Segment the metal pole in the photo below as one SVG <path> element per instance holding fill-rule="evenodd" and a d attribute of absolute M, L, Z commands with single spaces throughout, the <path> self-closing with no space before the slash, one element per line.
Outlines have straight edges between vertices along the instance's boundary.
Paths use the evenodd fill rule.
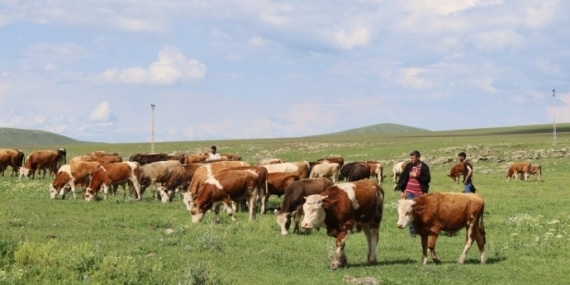
<path fill-rule="evenodd" d="M 556 145 L 556 122 L 555 117 L 556 107 L 555 90 L 555 89 L 552 90 L 553 104 L 553 145 Z"/>
<path fill-rule="evenodd" d="M 152 113 L 152 117 L 151 134 L 151 153 L 153 153 L 155 152 L 155 148 L 154 144 L 155 140 L 155 123 L 154 114 L 154 110 L 156 106 L 155 104 L 151 104 Z"/>

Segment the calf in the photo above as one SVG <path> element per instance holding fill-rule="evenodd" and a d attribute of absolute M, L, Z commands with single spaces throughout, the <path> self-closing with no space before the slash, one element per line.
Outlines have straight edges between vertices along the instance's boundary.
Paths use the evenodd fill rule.
<path fill-rule="evenodd" d="M 198 192 L 198 194 L 193 200 L 189 209 L 191 214 L 193 223 L 197 223 L 201 221 L 206 211 L 213 207 L 216 215 L 216 222 L 219 222 L 219 202 L 223 203 L 229 216 L 235 222 L 233 201 L 239 200 L 247 198 L 249 205 L 249 217 L 250 221 L 255 219 L 255 203 L 259 195 L 260 190 L 264 183 L 260 181 L 256 172 L 252 170 L 225 170 L 207 179 Z"/>
<path fill-rule="evenodd" d="M 285 189 L 283 202 L 282 201 L 280 210 L 275 209 L 275 212 L 277 223 L 280 227 L 282 235 L 287 235 L 291 222 L 291 218 L 293 215 L 295 224 L 293 233 L 299 234 L 299 225 L 301 216 L 303 212 L 302 209 L 305 197 L 311 195 L 321 193 L 327 188 L 333 185 L 333 182 L 329 178 L 323 177 L 321 178 L 308 178 L 295 181 Z"/>
<path fill-rule="evenodd" d="M 336 269 L 347 265 L 347 258 L 344 250 L 346 240 L 350 232 L 356 228 L 363 230 L 368 244 L 367 255 L 367 260 L 369 264 L 374 264 L 377 262 L 376 253 L 376 249 L 379 237 L 379 229 L 382 218 L 384 198 L 384 192 L 381 186 L 377 183 L 369 179 L 364 179 L 353 182 L 341 183 L 328 187 L 323 193 L 307 196 L 303 205 L 304 218 L 302 222 L 302 227 L 306 229 L 318 228 L 323 226 L 327 226 L 327 233 L 329 236 L 336 237 L 336 247 L 331 264 L 331 269 Z"/>
<path fill-rule="evenodd" d="M 507 176 L 507 181 L 510 181 L 511 179 L 512 178 L 516 180 L 516 178 L 520 172 L 521 173 L 522 177 L 523 175 L 524 181 L 528 181 L 529 173 L 531 167 L 531 163 L 529 162 L 521 162 L 519 163 L 515 163 L 510 166 L 508 170 Z"/>
<path fill-rule="evenodd" d="M 73 193 L 74 199 L 76 199 L 76 184 L 88 185 L 93 172 L 101 165 L 97 162 L 75 162 L 70 164 L 66 164 L 60 167 L 53 182 L 50 185 L 50 197 L 55 200 L 60 194 L 63 200 L 70 189 Z"/>
<path fill-rule="evenodd" d="M 379 161 L 372 161 L 368 160 L 363 162 L 367 163 L 370 169 L 370 177 L 376 177 L 379 184 L 381 185 L 384 180 L 386 177 L 386 175 L 384 175 L 384 168 L 383 164 Z"/>
<path fill-rule="evenodd" d="M 396 184 L 400 175 L 403 171 L 408 162 L 409 161 L 400 161 L 402 162 L 395 163 L 392 170 L 393 183 L 395 184 L 394 187 L 398 186 Z"/>
<path fill-rule="evenodd" d="M 484 201 L 481 195 L 477 194 L 451 193 L 432 193 L 420 196 L 412 200 L 399 199 L 397 211 L 399 217 L 396 225 L 401 229 L 405 228 L 410 223 L 413 225 L 416 232 L 421 237 L 422 251 L 422 264 L 427 264 L 427 249 L 430 250 L 432 259 L 437 265 L 441 262 L 435 251 L 436 240 L 440 232 L 443 231 L 453 235 L 465 227 L 467 231 L 464 249 L 456 263 L 463 264 L 467 254 L 473 242 L 476 241 L 480 251 L 481 264 L 486 264 L 485 243 L 485 233 L 483 221 L 484 205 Z"/>
<path fill-rule="evenodd" d="M 132 162 L 122 162 L 112 163 L 99 167 L 93 172 L 91 180 L 85 192 L 85 200 L 90 201 L 96 198 L 98 192 L 103 188 L 105 201 L 108 197 L 109 189 L 113 184 L 117 184 L 127 182 L 132 189 L 133 187 L 136 194 L 136 200 L 141 200 L 141 192 L 138 178 L 141 170 L 140 165 L 136 162 Z"/>
<path fill-rule="evenodd" d="M 541 174 L 542 176 L 541 165 L 539 164 L 531 164 L 528 174 L 527 179 L 528 179 L 530 175 L 535 174 L 537 175 L 537 180 L 540 181 L 541 181 Z M 521 181 L 523 179 L 522 175 L 521 177 Z"/>
<path fill-rule="evenodd" d="M 459 184 L 460 178 L 463 173 L 464 164 L 462 163 L 458 163 L 451 168 L 450 173 L 451 174 L 447 175 L 449 177 L 458 184 Z"/>

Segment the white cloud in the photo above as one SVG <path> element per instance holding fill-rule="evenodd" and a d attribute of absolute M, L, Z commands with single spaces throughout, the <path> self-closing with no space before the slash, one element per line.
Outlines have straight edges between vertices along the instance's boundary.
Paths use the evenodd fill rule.
<path fill-rule="evenodd" d="M 95 81 L 100 84 L 140 84 L 163 85 L 170 85 L 179 81 L 200 80 L 204 78 L 206 73 L 206 69 L 205 65 L 194 59 L 189 59 L 176 48 L 172 47 L 166 47 L 159 51 L 158 59 L 150 64 L 147 68 L 137 67 L 133 67 L 121 69 L 117 68 L 108 69 L 94 77 Z"/>
<path fill-rule="evenodd" d="M 108 121 L 111 117 L 111 111 L 110 106 L 108 102 L 102 102 L 102 103 L 93 109 L 90 114 L 90 119 L 93 121 Z"/>
<path fill-rule="evenodd" d="M 360 27 L 350 31 L 342 30 L 335 31 L 333 35 L 334 41 L 343 49 L 352 49 L 356 47 L 363 47 L 369 44 L 371 37 L 370 31 L 365 27 Z"/>
<path fill-rule="evenodd" d="M 477 33 L 472 35 L 470 38 L 470 40 L 475 47 L 480 50 L 485 51 L 495 51 L 507 49 L 517 49 L 521 47 L 526 44 L 525 38 L 518 33 L 513 31 L 507 30 L 496 30 L 494 31 Z"/>
<path fill-rule="evenodd" d="M 409 68 L 400 69 L 398 73 L 398 77 L 396 79 L 398 83 L 405 87 L 409 87 L 417 89 L 421 89 L 431 87 L 432 83 L 428 80 L 421 77 L 420 75 L 427 72 L 428 70 L 424 68 L 416 67 L 411 67 Z"/>
<path fill-rule="evenodd" d="M 252 46 L 259 47 L 263 47 L 268 45 L 269 43 L 269 41 L 260 36 L 255 36 L 251 38 L 249 42 Z"/>

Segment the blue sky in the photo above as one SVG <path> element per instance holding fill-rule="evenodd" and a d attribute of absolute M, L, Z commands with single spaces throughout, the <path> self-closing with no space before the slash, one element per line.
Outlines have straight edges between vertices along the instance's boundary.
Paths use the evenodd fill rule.
<path fill-rule="evenodd" d="M 156 141 L 173 141 L 292 137 L 334 132 L 381 123 L 395 123 L 433 130 L 448 130 L 541 124 L 570 122 L 570 2 L 559 0 L 525 0 L 291 1 L 246 0 L 242 1 L 143 0 L 23 1 L 0 0 L 0 127 L 46 130 L 81 140 L 107 142 L 146 142 L 151 140 L 152 104 L 156 105 L 154 112 Z"/>

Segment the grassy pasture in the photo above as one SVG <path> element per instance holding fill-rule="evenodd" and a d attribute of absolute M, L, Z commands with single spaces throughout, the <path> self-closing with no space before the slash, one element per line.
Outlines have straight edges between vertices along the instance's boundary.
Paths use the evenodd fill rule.
<path fill-rule="evenodd" d="M 570 143 L 570 132 L 559 132 L 557 145 L 552 147 L 552 135 L 545 130 L 521 129 L 511 132 L 468 131 L 412 134 L 398 136 L 376 135 L 327 136 L 303 138 L 279 139 L 156 143 L 156 152 L 189 152 L 208 151 L 210 144 L 216 144 L 220 152 L 237 153 L 252 164 L 263 158 L 276 157 L 289 161 L 311 160 L 330 155 L 342 155 L 346 160 L 381 159 L 386 165 L 385 172 L 390 176 L 393 163 L 407 158 L 410 150 L 419 149 L 432 170 L 431 192 L 462 191 L 461 187 L 445 176 L 456 161 L 441 164 L 443 158 L 454 158 L 459 151 L 466 151 L 475 168 L 474 183 L 487 202 L 484 219 L 487 235 L 488 265 L 480 266 L 477 247 L 473 246 L 464 265 L 455 264 L 464 244 L 464 230 L 454 237 L 440 236 L 436 248 L 443 263 L 437 266 L 430 261 L 427 266 L 420 265 L 421 248 L 419 238 L 411 238 L 407 231 L 396 229 L 396 202 L 399 195 L 392 191 L 393 184 L 389 178 L 385 182 L 385 210 L 378 249 L 378 265 L 369 266 L 365 262 L 366 243 L 361 233 L 352 233 L 347 241 L 348 268 L 333 271 L 328 268 L 335 241 L 323 231 L 297 236 L 281 236 L 272 214 L 258 215 L 256 221 L 249 223 L 245 212 L 237 214 L 238 222 L 232 223 L 225 213 L 221 214 L 222 224 L 213 224 L 213 213 L 208 213 L 201 224 L 191 224 L 189 215 L 178 196 L 172 204 L 163 204 L 152 199 L 148 191 L 142 202 L 119 196 L 103 201 L 89 203 L 79 200 L 49 200 L 48 189 L 51 179 L 21 180 L 11 177 L 0 177 L 0 280 L 0 284 L 328 284 L 348 284 L 342 280 L 345 275 L 356 277 L 374 277 L 384 284 L 568 284 L 570 252 L 570 209 L 567 202 Z M 150 151 L 149 143 L 127 144 L 83 144 L 63 146 L 68 150 L 68 158 L 97 150 L 120 153 L 125 159 L 132 153 Z M 532 177 L 530 182 L 505 181 L 507 165 L 515 158 L 540 163 L 543 169 L 543 183 Z M 48 146 L 40 148 L 23 149 L 25 153 L 38 149 L 56 148 L 61 146 Z M 271 198 L 271 208 L 279 205 L 279 199 Z M 494 159 L 482 160 L 483 154 Z"/>

